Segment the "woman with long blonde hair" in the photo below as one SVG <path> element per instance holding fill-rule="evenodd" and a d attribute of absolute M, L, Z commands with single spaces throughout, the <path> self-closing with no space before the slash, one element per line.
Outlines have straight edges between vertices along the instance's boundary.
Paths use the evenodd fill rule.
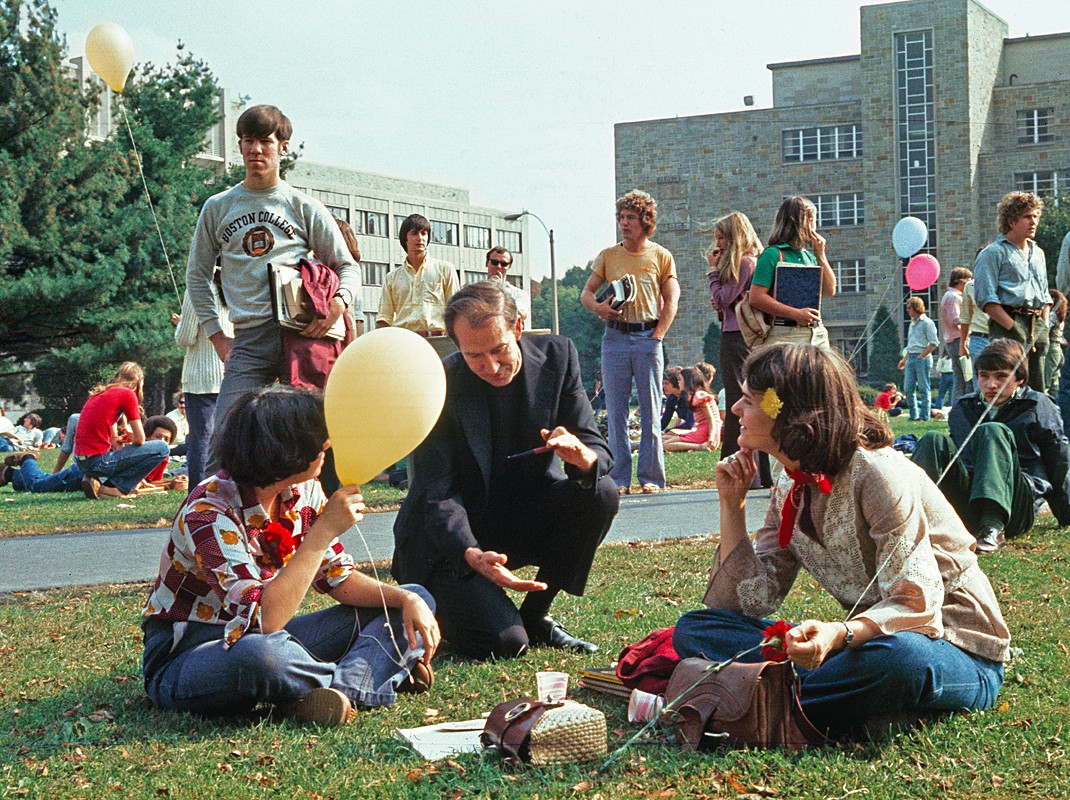
<path fill-rule="evenodd" d="M 169 448 L 165 442 L 157 440 L 147 441 L 141 417 L 140 405 L 143 399 L 144 372 L 136 362 L 129 361 L 121 364 L 111 382 L 94 387 L 80 415 L 75 436 L 74 462 L 83 475 L 82 488 L 88 498 L 95 499 L 101 494 L 128 496 L 152 470 L 169 457 Z M 130 429 L 129 434 L 121 433 L 118 423 L 123 416 Z"/>
<path fill-rule="evenodd" d="M 718 312 L 722 330 L 720 345 L 720 367 L 725 389 L 725 406 L 730 409 L 742 396 L 742 366 L 749 352 L 740 330 L 735 308 L 749 288 L 762 245 L 748 217 L 740 212 L 734 211 L 716 220 L 714 227 L 714 239 L 707 253 L 709 286 L 712 307 Z M 721 441 L 722 457 L 738 451 L 739 419 L 729 413 L 725 418 Z"/>

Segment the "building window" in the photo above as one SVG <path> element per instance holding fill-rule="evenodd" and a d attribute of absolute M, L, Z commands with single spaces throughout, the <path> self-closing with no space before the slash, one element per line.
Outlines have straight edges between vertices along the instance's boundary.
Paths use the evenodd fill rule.
<path fill-rule="evenodd" d="M 485 280 L 489 277 L 485 271 L 475 271 L 465 270 L 462 274 L 463 285 L 467 285 L 479 282 Z"/>
<path fill-rule="evenodd" d="M 504 247 L 514 254 L 522 252 L 522 248 L 521 233 L 517 231 L 497 230 L 498 245 Z"/>
<path fill-rule="evenodd" d="M 489 250 L 490 246 L 490 229 L 478 226 L 465 225 L 464 229 L 465 235 L 465 247 L 485 250 Z"/>
<path fill-rule="evenodd" d="M 842 327 L 829 329 L 830 343 L 852 366 L 858 378 L 866 378 L 868 374 L 868 361 L 866 343 L 866 327 Z"/>
<path fill-rule="evenodd" d="M 360 229 L 358 232 L 371 236 L 384 237 L 388 237 L 388 214 L 381 212 L 358 210 L 356 214 L 356 218 L 359 222 Z"/>
<path fill-rule="evenodd" d="M 457 223 L 430 220 L 431 232 L 431 240 L 433 243 L 456 246 L 459 244 L 458 225 Z"/>
<path fill-rule="evenodd" d="M 389 267 L 388 263 L 365 261 L 361 261 L 363 286 L 382 286 L 385 280 Z"/>
<path fill-rule="evenodd" d="M 335 217 L 348 223 L 350 220 L 350 213 L 348 208 L 333 205 L 325 204 L 325 206 L 330 213 Z"/>
<path fill-rule="evenodd" d="M 895 123 L 899 186 L 899 212 L 902 217 L 914 216 L 925 222 L 929 231 L 928 248 L 937 247 L 935 164 L 936 143 L 935 139 L 932 30 L 895 34 L 896 74 L 896 96 Z"/>
<path fill-rule="evenodd" d="M 1053 141 L 1055 137 L 1050 129 L 1053 121 L 1053 108 L 1035 108 L 1016 111 L 1016 121 L 1017 143 L 1021 145 L 1034 144 Z"/>
<path fill-rule="evenodd" d="M 365 332 L 370 332 L 376 328 L 377 312 L 366 311 L 364 312 L 365 324 Z"/>
<path fill-rule="evenodd" d="M 857 158 L 862 156 L 862 128 L 856 124 L 822 127 L 783 130 L 783 158 L 785 162 L 798 162 L 835 159 Z"/>
<path fill-rule="evenodd" d="M 835 228 L 862 225 L 864 221 L 863 193 L 843 193 L 836 194 L 811 195 L 810 198 L 817 208 L 817 224 L 819 228 Z"/>
<path fill-rule="evenodd" d="M 510 284 L 519 289 L 523 289 L 522 276 L 517 274 L 507 274 L 504 279 Z"/>
<path fill-rule="evenodd" d="M 864 293 L 866 289 L 866 277 L 863 259 L 833 261 L 831 265 L 836 277 L 838 294 L 847 293 Z"/>
<path fill-rule="evenodd" d="M 1015 174 L 1015 186 L 1019 191 L 1030 192 L 1046 197 L 1057 198 L 1070 194 L 1070 170 L 1059 170 L 1055 171 L 1043 171 Z"/>

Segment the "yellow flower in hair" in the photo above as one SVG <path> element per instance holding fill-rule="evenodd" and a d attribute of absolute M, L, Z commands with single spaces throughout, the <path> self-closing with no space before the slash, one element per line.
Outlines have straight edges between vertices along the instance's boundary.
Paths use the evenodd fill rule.
<path fill-rule="evenodd" d="M 783 402 L 779 397 L 775 389 L 771 387 L 765 390 L 764 394 L 759 406 L 765 414 L 774 420 L 778 417 L 783 407 Z"/>

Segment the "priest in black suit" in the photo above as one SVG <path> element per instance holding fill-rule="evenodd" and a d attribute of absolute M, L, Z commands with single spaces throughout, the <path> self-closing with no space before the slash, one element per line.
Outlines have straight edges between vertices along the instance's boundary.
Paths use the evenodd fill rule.
<path fill-rule="evenodd" d="M 559 591 L 582 596 L 596 550 L 607 533 L 619 503 L 617 488 L 608 475 L 612 460 L 606 440 L 599 431 L 581 381 L 576 349 L 568 338 L 546 335 L 524 336 L 515 303 L 496 283 L 482 282 L 464 287 L 449 300 L 445 316 L 447 332 L 461 351 L 444 359 L 448 387 L 443 412 L 433 431 L 414 453 L 414 481 L 397 517 L 392 571 L 398 582 L 423 584 L 435 598 L 442 635 L 463 653 L 474 658 L 518 656 L 532 643 L 594 654 L 598 647 L 571 634 L 548 613 Z M 539 567 L 535 580 L 520 579 L 512 570 L 529 564 Z M 527 593 L 518 610 L 504 589 Z"/>

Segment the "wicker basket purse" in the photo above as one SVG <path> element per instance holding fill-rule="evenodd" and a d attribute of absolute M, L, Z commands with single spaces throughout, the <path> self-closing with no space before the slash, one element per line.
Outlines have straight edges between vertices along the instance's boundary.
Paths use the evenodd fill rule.
<path fill-rule="evenodd" d="M 499 750 L 506 760 L 525 761 L 538 765 L 577 763 L 603 756 L 607 753 L 607 728 L 604 713 L 574 701 L 543 703 L 523 696 L 498 704 L 488 717 L 481 739 L 484 747 Z"/>

